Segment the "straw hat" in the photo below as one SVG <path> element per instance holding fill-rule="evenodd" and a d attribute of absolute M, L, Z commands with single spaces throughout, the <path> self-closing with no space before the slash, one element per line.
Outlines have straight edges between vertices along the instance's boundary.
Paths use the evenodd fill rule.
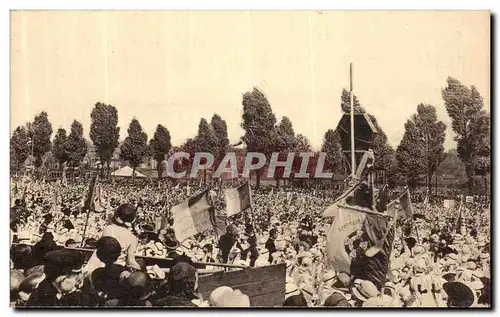
<path fill-rule="evenodd" d="M 365 302 L 366 301 L 370 298 L 377 297 L 380 293 L 376 286 L 371 282 L 370 281 L 358 279 L 354 281 L 354 285 L 351 289 L 352 292 L 355 297 L 361 301 Z"/>
<path fill-rule="evenodd" d="M 233 288 L 226 286 L 220 286 L 211 292 L 209 300 L 212 307 L 220 307 L 221 303 L 221 299 L 227 294 L 229 294 L 233 292 Z"/>
<path fill-rule="evenodd" d="M 323 283 L 326 283 L 330 281 L 333 281 L 336 276 L 336 272 L 333 270 L 328 270 L 324 272 L 323 275 L 322 279 Z"/>
<path fill-rule="evenodd" d="M 295 283 L 291 282 L 287 282 L 285 285 L 285 300 L 290 297 L 292 296 L 299 295 L 300 293 L 300 291 L 298 287 Z"/>

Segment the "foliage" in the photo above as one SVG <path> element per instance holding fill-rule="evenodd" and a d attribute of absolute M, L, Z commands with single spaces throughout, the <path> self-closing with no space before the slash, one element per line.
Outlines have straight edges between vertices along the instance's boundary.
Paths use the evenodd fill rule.
<path fill-rule="evenodd" d="M 150 140 L 150 151 L 152 155 L 158 164 L 157 165 L 157 170 L 159 179 L 162 177 L 163 167 L 162 162 L 164 161 L 172 146 L 171 141 L 171 137 L 169 132 L 167 128 L 160 124 L 156 128 L 153 139 Z"/>
<path fill-rule="evenodd" d="M 119 143 L 118 141 L 120 129 L 118 126 L 118 114 L 117 109 L 113 106 L 98 102 L 93 109 L 91 113 L 91 119 L 90 138 L 93 143 L 97 153 L 103 163 L 106 162 L 109 171 L 109 165 L 113 154 Z"/>
<path fill-rule="evenodd" d="M 417 179 L 416 173 L 427 175 L 427 187 L 430 194 L 432 187 L 431 179 L 439 165 L 445 159 L 444 150 L 444 146 L 446 125 L 442 121 L 438 121 L 435 107 L 427 104 L 419 104 L 417 107 L 417 113 L 410 118 L 411 124 L 405 125 L 405 132 L 406 138 L 402 138 L 405 142 L 402 146 L 398 148 L 398 165 L 402 174 L 406 176 L 412 183 Z M 419 159 L 423 164 L 423 169 L 413 169 L 417 166 L 411 161 Z"/>
<path fill-rule="evenodd" d="M 447 80 L 447 86 L 442 90 L 442 94 L 448 114 L 452 121 L 452 128 L 455 133 L 455 139 L 457 142 L 457 152 L 460 158 L 465 163 L 465 169 L 468 179 L 469 194 L 473 194 L 474 177 L 478 168 L 480 169 L 486 161 L 480 157 L 489 157 L 491 150 L 489 146 L 490 134 L 490 116 L 483 108 L 483 100 L 476 88 L 473 86 L 470 88 L 460 83 L 457 79 L 449 77 Z"/>
<path fill-rule="evenodd" d="M 341 99 L 341 108 L 344 113 L 350 113 L 350 92 L 345 89 L 342 90 Z M 359 101 L 356 95 L 353 96 L 354 112 L 357 113 L 364 113 L 366 112 L 362 106 L 361 106 Z"/>
<path fill-rule="evenodd" d="M 419 183 L 421 175 L 426 173 L 426 161 L 423 159 L 426 155 L 426 150 L 421 142 L 414 143 L 416 139 L 421 138 L 421 134 L 418 130 L 414 121 L 408 120 L 405 124 L 405 132 L 401 141 L 396 151 L 396 157 L 398 164 L 398 168 L 401 174 L 405 176 L 408 184 L 411 188 L 415 188 Z"/>
<path fill-rule="evenodd" d="M 62 128 L 59 128 L 56 133 L 53 143 L 52 152 L 55 159 L 58 163 L 60 167 L 69 160 L 70 154 L 67 149 L 67 142 L 68 138 L 67 137 L 66 130 Z"/>
<path fill-rule="evenodd" d="M 10 141 L 11 164 L 11 168 L 14 166 L 16 170 L 19 170 L 28 158 L 30 154 L 31 149 L 31 145 L 29 144 L 30 140 L 26 128 L 22 126 L 18 126 L 14 131 Z"/>
<path fill-rule="evenodd" d="M 244 93 L 242 100 L 243 110 L 241 127 L 245 130 L 245 134 L 242 139 L 246 143 L 247 151 L 250 152 L 255 152 L 264 153 L 268 159 L 275 148 L 277 139 L 276 118 L 272 111 L 271 106 L 264 93 L 257 88 L 254 87 L 252 91 Z M 256 171 L 257 179 L 257 188 L 260 184 L 260 176 L 262 169 L 260 171 Z"/>
<path fill-rule="evenodd" d="M 215 157 L 215 161 L 214 165 L 216 169 L 223 158 L 226 153 L 229 146 L 229 142 L 226 121 L 221 118 L 218 114 L 213 114 L 210 124 L 213 130 L 217 140 L 215 150 L 213 153 Z"/>
<path fill-rule="evenodd" d="M 83 127 L 81 123 L 75 120 L 71 125 L 71 131 L 67 139 L 66 150 L 69 154 L 69 158 L 68 160 L 69 166 L 74 167 L 78 167 L 81 163 L 85 157 L 87 153 L 87 146 L 85 138 L 83 136 Z"/>
<path fill-rule="evenodd" d="M 128 129 L 128 134 L 120 148 L 120 158 L 127 161 L 133 169 L 133 179 L 134 181 L 136 167 L 140 165 L 148 153 L 147 134 L 143 130 L 138 120 L 135 117 L 131 122 Z"/>
<path fill-rule="evenodd" d="M 51 140 L 51 136 L 53 131 L 52 126 L 48 119 L 48 114 L 43 111 L 35 117 L 33 122 L 27 124 L 28 136 L 33 143 L 33 154 L 35 158 L 35 167 L 39 168 L 42 164 L 44 155 L 51 150 L 52 145 Z"/>
<path fill-rule="evenodd" d="M 342 159 L 343 155 L 339 135 L 332 128 L 326 131 L 323 139 L 323 143 L 320 151 L 326 153 L 326 158 L 325 162 L 326 168 L 332 171 L 340 168 L 342 163 Z"/>

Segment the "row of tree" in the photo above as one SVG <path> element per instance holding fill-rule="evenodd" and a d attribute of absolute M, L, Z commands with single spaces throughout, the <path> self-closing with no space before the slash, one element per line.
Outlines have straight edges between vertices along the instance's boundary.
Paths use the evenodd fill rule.
<path fill-rule="evenodd" d="M 435 107 L 427 104 L 418 104 L 416 113 L 405 123 L 405 132 L 399 145 L 395 151 L 388 142 L 387 136 L 379 125 L 375 117 L 363 108 L 357 97 L 353 96 L 355 113 L 366 113 L 378 131 L 371 146 L 376 157 L 375 170 L 382 173 L 385 181 L 402 180 L 414 188 L 425 177 L 430 192 L 432 177 L 445 158 L 444 145 L 446 125 L 438 120 Z M 447 85 L 442 91 L 442 96 L 456 136 L 458 155 L 463 163 L 471 192 L 475 175 L 486 175 L 490 168 L 490 116 L 484 109 L 483 100 L 475 87 L 467 87 L 454 78 L 448 78 Z M 201 117 L 196 137 L 187 139 L 183 145 L 172 148 L 170 132 L 160 123 L 150 141 L 136 118 L 131 121 L 125 139 L 120 148 L 120 159 L 127 161 L 134 170 L 147 158 L 153 157 L 157 162 L 158 176 L 162 176 L 165 166 L 164 161 L 170 152 L 181 150 L 191 154 L 190 158 L 175 168 L 186 168 L 191 164 L 195 152 L 209 152 L 215 155 L 214 169 L 218 167 L 224 156 L 230 149 L 226 122 L 215 113 L 210 122 Z M 40 112 L 31 123 L 16 128 L 11 138 L 11 169 L 19 170 L 31 156 L 35 167 L 43 167 L 44 155 L 50 151 L 60 166 L 78 167 L 88 153 L 81 123 L 75 120 L 71 125 L 69 136 L 64 128 L 59 128 L 51 142 L 52 128 L 46 112 Z M 250 92 L 244 93 L 242 99 L 243 112 L 241 126 L 245 132 L 240 142 L 245 144 L 248 152 L 264 153 L 269 158 L 273 152 L 280 152 L 279 159 L 285 161 L 288 153 L 312 151 L 309 140 L 301 134 L 296 134 L 289 118 L 285 116 L 278 123 L 269 101 L 261 90 L 255 88 Z M 93 109 L 91 115 L 90 138 L 101 162 L 106 165 L 108 172 L 113 153 L 119 145 L 120 129 L 118 125 L 118 110 L 113 106 L 98 102 Z M 338 134 L 333 126 L 324 135 L 321 151 L 327 153 L 326 166 L 330 171 L 342 170 L 344 158 Z M 341 95 L 341 108 L 344 113 L 350 113 L 350 93 L 344 89 Z M 295 157 L 292 174 L 298 172 L 303 158 Z M 279 182 L 283 175 L 283 169 L 278 169 L 275 178 Z M 256 172 L 257 184 L 265 167 Z"/>

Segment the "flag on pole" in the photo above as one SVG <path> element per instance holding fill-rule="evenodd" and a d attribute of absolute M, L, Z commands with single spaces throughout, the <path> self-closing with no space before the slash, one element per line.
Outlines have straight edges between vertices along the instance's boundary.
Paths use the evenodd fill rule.
<path fill-rule="evenodd" d="M 208 197 L 208 190 L 204 190 L 204 191 L 188 199 L 172 208 L 172 213 L 174 220 L 173 227 L 177 240 L 181 242 L 190 237 L 196 234 L 209 229 L 213 227 L 214 216 L 209 214 L 213 212 Z"/>
<path fill-rule="evenodd" d="M 396 213 L 396 209 L 398 210 L 397 214 L 398 218 L 402 219 L 406 219 L 411 218 L 413 213 L 411 199 L 410 201 L 410 196 L 409 189 L 406 190 L 401 196 L 394 200 L 390 202 L 387 206 L 387 213 L 390 217 L 394 217 Z"/>
<path fill-rule="evenodd" d="M 251 202 L 249 182 L 245 182 L 245 183 L 235 188 L 224 189 L 226 205 L 226 216 L 228 217 L 234 215 L 251 208 Z"/>
<path fill-rule="evenodd" d="M 390 252 L 394 238 L 394 230 L 391 224 L 391 218 L 383 214 L 355 205 L 349 205 L 347 201 L 350 195 L 343 197 L 325 211 L 323 217 L 333 217 L 334 219 L 327 236 L 326 255 L 327 263 L 338 272 L 343 272 L 360 279 L 369 280 L 379 287 L 384 283 L 388 269 Z M 370 255 L 365 252 L 374 247 L 379 248 L 378 252 Z"/>

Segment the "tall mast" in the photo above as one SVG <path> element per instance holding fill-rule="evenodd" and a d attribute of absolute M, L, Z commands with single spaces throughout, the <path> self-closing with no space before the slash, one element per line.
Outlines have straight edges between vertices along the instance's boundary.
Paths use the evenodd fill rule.
<path fill-rule="evenodd" d="M 355 152 L 354 121 L 354 107 L 353 96 L 354 98 L 353 89 L 353 65 L 354 64 L 350 63 L 350 110 L 351 108 L 350 115 L 350 123 L 351 145 L 351 175 L 353 179 L 355 177 L 356 169 Z"/>

